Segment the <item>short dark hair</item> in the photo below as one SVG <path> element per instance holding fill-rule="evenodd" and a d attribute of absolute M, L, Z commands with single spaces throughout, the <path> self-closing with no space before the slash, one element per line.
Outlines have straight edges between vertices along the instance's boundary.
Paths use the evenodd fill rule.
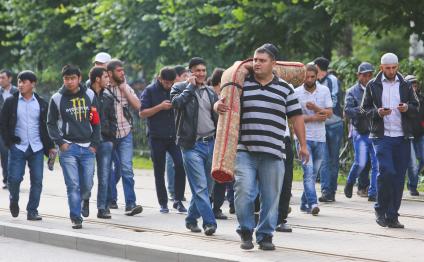
<path fill-rule="evenodd" d="M 315 59 L 314 60 L 314 64 L 319 67 L 322 71 L 327 71 L 329 66 L 330 62 L 327 58 L 323 57 L 319 57 Z"/>
<path fill-rule="evenodd" d="M 267 53 L 273 61 L 277 60 L 279 56 L 279 52 L 278 48 L 274 45 L 269 43 L 266 43 L 255 50 L 255 53 Z"/>
<path fill-rule="evenodd" d="M 163 67 L 160 71 L 160 78 L 167 81 L 174 81 L 176 78 L 177 74 L 175 69 L 171 67 Z"/>
<path fill-rule="evenodd" d="M 206 63 L 204 59 L 200 57 L 194 57 L 190 59 L 188 67 L 190 68 L 188 69 L 192 69 L 192 67 L 199 65 L 205 65 L 206 67 Z"/>
<path fill-rule="evenodd" d="M 124 65 L 124 64 L 121 60 L 117 59 L 114 59 L 110 60 L 107 64 L 107 71 L 113 71 L 118 67 L 123 67 Z"/>
<path fill-rule="evenodd" d="M 11 78 L 13 75 L 12 71 L 8 69 L 3 69 L 0 71 L 0 75 L 1 74 L 5 73 L 8 78 Z"/>
<path fill-rule="evenodd" d="M 106 72 L 108 71 L 103 67 L 96 66 L 98 67 L 92 67 L 89 73 L 89 77 L 91 84 L 94 84 L 96 80 L 97 77 L 101 78 L 105 71 Z"/>
<path fill-rule="evenodd" d="M 81 76 L 81 72 L 78 66 L 70 64 L 68 64 L 63 67 L 61 73 L 62 71 L 62 77 L 66 76 L 77 75 L 79 77 Z"/>
<path fill-rule="evenodd" d="M 216 86 L 216 85 L 220 84 L 222 75 L 225 70 L 222 68 L 215 68 L 211 76 L 211 84 L 212 86 Z"/>
<path fill-rule="evenodd" d="M 315 73 L 316 74 L 318 74 L 318 70 L 316 65 L 312 64 L 307 64 L 306 67 L 306 71 L 311 71 Z"/>
<path fill-rule="evenodd" d="M 177 75 L 180 76 L 183 74 L 188 71 L 186 67 L 185 69 L 185 67 L 181 65 L 178 65 L 174 67 L 175 70 Z"/>
<path fill-rule="evenodd" d="M 33 83 L 36 82 L 37 82 L 37 78 L 34 72 L 33 72 L 29 70 L 24 70 L 18 74 L 17 79 L 23 81 L 28 80 Z"/>

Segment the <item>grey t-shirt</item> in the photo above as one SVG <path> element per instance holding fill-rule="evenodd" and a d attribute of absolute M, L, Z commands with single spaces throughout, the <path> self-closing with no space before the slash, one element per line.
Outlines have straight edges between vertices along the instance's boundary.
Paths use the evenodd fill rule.
<path fill-rule="evenodd" d="M 207 86 L 200 86 L 202 87 L 198 87 L 195 91 L 196 96 L 199 102 L 198 120 L 197 131 L 197 139 L 201 137 L 212 136 L 215 132 L 215 128 L 211 113 L 212 107 L 208 94 L 206 90 Z"/>

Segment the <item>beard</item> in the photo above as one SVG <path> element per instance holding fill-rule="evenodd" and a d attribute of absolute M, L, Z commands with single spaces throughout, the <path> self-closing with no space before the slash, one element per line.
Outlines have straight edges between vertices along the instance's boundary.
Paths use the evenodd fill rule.
<path fill-rule="evenodd" d="M 112 78 L 115 83 L 119 85 L 123 83 L 124 81 L 124 80 L 120 78 L 116 75 L 114 74 L 112 74 Z"/>
<path fill-rule="evenodd" d="M 315 87 L 315 82 L 312 83 L 304 82 L 304 86 L 308 89 L 311 89 Z"/>

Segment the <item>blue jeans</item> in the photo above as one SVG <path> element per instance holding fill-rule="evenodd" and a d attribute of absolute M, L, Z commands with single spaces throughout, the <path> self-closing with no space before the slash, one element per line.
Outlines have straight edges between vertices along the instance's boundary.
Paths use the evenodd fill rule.
<path fill-rule="evenodd" d="M 259 220 L 256 231 L 256 241 L 259 242 L 266 236 L 271 236 L 277 226 L 277 222 L 279 198 L 282 186 L 284 175 L 284 161 L 271 155 L 263 153 L 237 152 L 235 171 L 235 182 L 234 186 L 235 194 L 235 208 L 239 226 L 238 230 L 252 232 L 255 227 L 254 211 L 255 211 L 254 203 L 259 191 L 260 199 L 260 209 Z"/>
<path fill-rule="evenodd" d="M 410 159 L 410 141 L 405 139 L 402 137 L 391 137 L 383 136 L 385 137 L 372 139 L 379 167 L 379 172 L 377 176 L 377 201 L 374 207 L 376 212 L 381 215 L 385 215 L 387 220 L 392 221 L 397 219 L 402 197 L 406 172 Z"/>
<path fill-rule="evenodd" d="M 110 175 L 112 166 L 111 159 L 112 159 L 113 143 L 109 141 L 101 143 L 97 148 L 96 160 L 97 164 L 98 189 L 97 198 L 97 208 L 100 210 L 105 210 L 107 206 L 108 202 L 108 194 Z"/>
<path fill-rule="evenodd" d="M 167 184 L 167 188 L 169 195 L 175 198 L 175 194 L 174 190 L 175 186 L 175 174 L 174 163 L 170 154 L 167 151 L 166 156 L 166 166 Z"/>
<path fill-rule="evenodd" d="M 326 125 L 326 149 L 324 153 L 324 158 L 321 167 L 320 171 L 321 190 L 323 195 L 334 195 L 337 190 L 337 183 L 339 168 L 339 155 L 340 149 L 342 145 L 343 135 L 343 122 L 339 122 L 331 125 Z"/>
<path fill-rule="evenodd" d="M 116 148 L 114 148 L 112 152 L 112 164 L 109 182 L 108 198 L 108 202 L 115 201 L 116 203 L 117 199 L 117 188 L 116 188 L 118 183 L 121 178 L 120 162 L 118 154 L 116 150 Z"/>
<path fill-rule="evenodd" d="M 188 211 L 188 214 L 185 220 L 187 224 L 197 224 L 197 219 L 202 217 L 203 221 L 203 227 L 206 225 L 217 225 L 212 209 L 210 199 L 210 190 L 213 186 L 213 182 L 210 174 L 211 172 L 212 160 L 214 145 L 214 141 L 213 139 L 207 142 L 197 141 L 192 149 L 181 149 L 183 158 L 183 162 L 186 173 L 192 194 L 192 197 Z"/>
<path fill-rule="evenodd" d="M 116 144 L 116 150 L 120 165 L 116 167 L 119 170 L 122 177 L 122 181 L 124 193 L 125 198 L 126 208 L 133 208 L 136 204 L 136 197 L 134 189 L 134 177 L 132 161 L 133 155 L 133 137 L 131 132 L 125 137 L 117 139 Z"/>
<path fill-rule="evenodd" d="M 351 184 L 355 184 L 356 180 L 361 173 L 365 168 L 369 159 L 371 160 L 371 175 L 370 186 L 368 192 L 368 196 L 376 196 L 377 191 L 376 186 L 376 180 L 378 172 L 378 164 L 377 160 L 371 140 L 369 138 L 369 134 L 361 134 L 354 132 L 352 136 L 354 151 L 354 161 L 349 173 L 347 180 L 347 183 Z"/>
<path fill-rule="evenodd" d="M 312 208 L 312 205 L 317 205 L 317 198 L 315 186 L 316 178 L 323 161 L 324 152 L 326 147 L 326 143 L 307 140 L 307 149 L 310 154 L 310 158 L 307 164 L 302 164 L 303 174 L 303 179 L 304 191 L 301 198 L 301 209 L 306 210 Z M 296 147 L 298 151 L 300 146 L 298 141 L 296 141 Z"/>
<path fill-rule="evenodd" d="M 59 151 L 59 160 L 62 168 L 67 191 L 68 203 L 70 210 L 70 218 L 74 220 L 82 220 L 81 215 L 81 206 L 82 200 L 89 200 L 93 184 L 95 155 L 89 148 L 80 146 L 76 144 L 70 144 L 68 149 L 65 152 Z"/>
<path fill-rule="evenodd" d="M 43 170 L 43 149 L 36 152 L 33 152 L 30 146 L 28 148 L 25 153 L 18 149 L 14 145 L 9 149 L 8 170 L 9 171 L 8 178 L 8 187 L 10 194 L 10 202 L 18 202 L 19 200 L 20 185 L 23 179 L 25 172 L 26 161 L 28 163 L 30 174 L 30 184 L 31 182 L 29 200 L 27 205 L 27 209 L 28 213 L 33 215 L 38 213 L 38 208 L 41 194 L 42 190 Z"/>
<path fill-rule="evenodd" d="M 415 139 L 411 141 L 411 159 L 408 168 L 408 182 L 407 186 L 409 190 L 417 189 L 418 182 L 419 178 L 419 174 L 423 168 L 424 164 L 424 136 Z M 418 164 L 417 162 L 418 159 Z"/>

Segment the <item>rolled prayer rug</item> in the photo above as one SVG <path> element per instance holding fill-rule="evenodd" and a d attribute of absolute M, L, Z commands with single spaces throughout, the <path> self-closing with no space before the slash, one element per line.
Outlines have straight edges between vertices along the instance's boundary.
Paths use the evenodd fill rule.
<path fill-rule="evenodd" d="M 221 90 L 220 97 L 225 99 L 225 104 L 229 107 L 229 111 L 219 116 L 217 127 L 212 166 L 212 176 L 217 182 L 222 183 L 234 181 L 234 169 L 239 135 L 240 121 L 240 98 L 242 94 L 242 88 L 246 77 L 251 72 L 253 67 L 251 58 L 247 60 L 235 62 L 231 67 L 224 71 L 221 80 Z M 274 72 L 277 76 L 296 86 L 303 84 L 306 70 L 302 63 L 294 62 L 277 61 Z"/>

